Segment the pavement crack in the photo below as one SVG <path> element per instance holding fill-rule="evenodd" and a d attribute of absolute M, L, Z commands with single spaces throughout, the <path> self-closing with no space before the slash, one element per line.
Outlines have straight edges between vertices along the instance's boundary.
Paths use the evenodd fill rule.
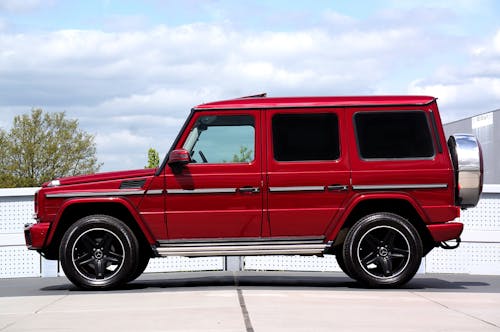
<path fill-rule="evenodd" d="M 247 332 L 254 332 L 254 329 L 252 325 L 245 301 L 242 291 L 239 285 L 238 279 L 235 273 L 233 271 L 233 277 L 236 288 L 239 303 L 242 314 L 244 320 L 245 326 Z"/>
<path fill-rule="evenodd" d="M 36 310 L 34 312 L 35 315 L 39 313 L 43 310 L 52 305 L 60 301 L 68 296 L 67 294 L 56 299 Z"/>
<path fill-rule="evenodd" d="M 444 304 L 425 296 L 422 294 L 414 292 L 409 293 L 413 294 L 438 305 L 447 309 L 466 316 L 475 320 L 480 321 L 491 326 L 498 328 L 500 328 L 500 326 L 496 325 L 496 324 L 483 319 L 467 313 L 457 309 L 448 306 Z"/>
<path fill-rule="evenodd" d="M 54 300 L 31 313 L 26 314 L 21 317 L 22 318 L 17 319 L 11 323 L 6 325 L 2 327 L 0 327 L 0 331 L 3 331 L 13 326 L 18 323 L 18 322 L 23 320 L 32 315 L 36 315 L 41 312 L 41 311 L 63 299 L 69 295 L 64 295 Z"/>

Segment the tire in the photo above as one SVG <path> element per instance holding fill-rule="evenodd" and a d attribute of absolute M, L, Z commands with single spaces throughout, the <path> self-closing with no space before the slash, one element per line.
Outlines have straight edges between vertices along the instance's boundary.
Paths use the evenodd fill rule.
<path fill-rule="evenodd" d="M 340 251 L 335 254 L 336 260 L 338 265 L 345 274 L 349 277 L 353 279 L 356 279 L 350 273 L 347 269 L 345 263 L 343 255 L 343 251 Z"/>
<path fill-rule="evenodd" d="M 139 246 L 136 238 L 128 226 L 116 218 L 106 215 L 92 215 L 83 218 L 71 225 L 64 235 L 60 247 L 60 256 L 62 268 L 70 281 L 78 287 L 86 289 L 108 289 L 117 287 L 126 282 L 131 273 L 135 271 L 139 255 Z"/>
<path fill-rule="evenodd" d="M 376 213 L 361 218 L 349 231 L 344 242 L 343 256 L 347 273 L 364 285 L 370 287 L 397 287 L 406 283 L 415 275 L 420 265 L 423 251 L 421 238 L 415 227 L 405 219 L 398 215 L 390 213 Z"/>
<path fill-rule="evenodd" d="M 143 252 L 145 251 L 141 251 L 139 256 L 138 263 L 135 268 L 135 271 L 132 272 L 127 279 L 126 282 L 130 282 L 136 279 L 143 273 L 147 266 L 150 260 L 150 256 L 148 256 Z"/>

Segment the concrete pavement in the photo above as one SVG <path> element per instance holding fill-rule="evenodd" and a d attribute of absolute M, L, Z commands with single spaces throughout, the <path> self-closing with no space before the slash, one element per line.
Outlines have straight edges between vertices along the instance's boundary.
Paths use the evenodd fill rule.
<path fill-rule="evenodd" d="M 44 278 L 0 279 L 0 331 L 253 331 L 447 331 L 500 331 L 500 277 L 460 275 L 419 275 L 401 290 L 374 290 L 364 289 L 340 273 L 246 272 L 208 272 L 147 274 L 122 289 L 104 292 L 77 291 L 65 278 Z"/>

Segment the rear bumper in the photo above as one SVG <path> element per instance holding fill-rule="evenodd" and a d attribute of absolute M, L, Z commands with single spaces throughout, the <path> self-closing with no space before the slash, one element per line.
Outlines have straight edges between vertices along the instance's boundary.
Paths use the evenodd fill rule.
<path fill-rule="evenodd" d="M 449 223 L 426 225 L 434 241 L 438 243 L 441 242 L 457 239 L 459 238 L 463 230 L 463 224 L 455 222 L 449 222 Z"/>
<path fill-rule="evenodd" d="M 43 248 L 50 228 L 50 223 L 37 223 L 35 224 L 26 224 L 24 230 L 26 245 L 30 250 L 37 250 Z"/>

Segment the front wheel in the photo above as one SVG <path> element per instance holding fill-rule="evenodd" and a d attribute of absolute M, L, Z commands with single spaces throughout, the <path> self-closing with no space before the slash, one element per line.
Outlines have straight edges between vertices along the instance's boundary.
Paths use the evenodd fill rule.
<path fill-rule="evenodd" d="M 68 279 L 78 287 L 89 289 L 107 289 L 115 287 L 127 281 L 128 276 L 135 271 L 139 252 L 137 239 L 127 225 L 121 221 L 113 217 L 105 215 L 91 215 L 83 218 L 71 225 L 63 237 L 60 248 L 60 254 L 61 264 Z"/>
<path fill-rule="evenodd" d="M 376 213 L 364 217 L 355 224 L 348 233 L 343 248 L 343 257 L 347 271 L 360 282 L 370 287 L 397 287 L 409 281 L 416 273 L 420 265 L 422 256 L 422 242 L 418 232 L 407 220 L 398 215 L 390 213 Z"/>

